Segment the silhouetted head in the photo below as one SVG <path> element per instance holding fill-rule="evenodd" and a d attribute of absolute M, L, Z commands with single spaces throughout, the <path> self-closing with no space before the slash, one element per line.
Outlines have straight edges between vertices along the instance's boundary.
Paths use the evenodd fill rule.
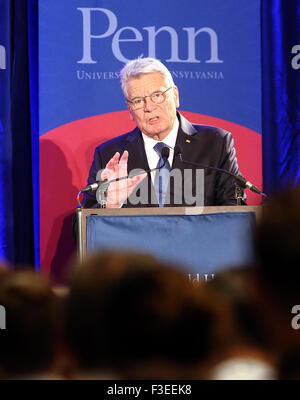
<path fill-rule="evenodd" d="M 82 367 L 86 369 L 105 368 L 121 371 L 122 376 L 129 376 L 131 368 L 135 368 L 140 365 L 160 365 L 165 363 L 181 367 L 181 372 L 188 367 L 207 358 L 216 342 L 216 335 L 226 328 L 221 322 L 222 305 L 203 288 L 197 290 L 189 281 L 186 273 L 162 263 L 150 256 L 132 253 L 106 253 L 93 256 L 84 263 L 74 276 L 71 287 L 67 319 L 67 331 L 70 344 Z"/>
<path fill-rule="evenodd" d="M 23 270 L 6 274 L 1 281 L 0 288 L 0 303 L 5 309 L 6 325 L 6 329 L 0 330 L 1 337 L 0 342 L 0 364 L 6 375 L 19 375 L 36 373 L 40 373 L 51 367 L 55 352 L 54 339 L 54 299 L 50 283 L 46 278 L 30 270 Z"/>
<path fill-rule="evenodd" d="M 280 297 L 280 302 L 290 302 L 296 305 L 295 300 L 299 302 L 300 282 L 300 188 L 295 188 L 284 191 L 273 198 L 270 202 L 263 206 L 263 210 L 262 217 L 256 228 L 254 236 L 254 245 L 257 270 L 265 286 L 271 290 L 275 296 Z"/>

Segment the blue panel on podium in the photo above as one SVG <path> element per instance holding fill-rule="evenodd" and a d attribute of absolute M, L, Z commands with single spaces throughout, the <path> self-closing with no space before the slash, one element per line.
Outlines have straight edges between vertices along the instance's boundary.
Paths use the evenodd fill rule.
<path fill-rule="evenodd" d="M 224 213 L 192 215 L 138 215 L 130 216 L 126 215 L 110 216 L 91 215 L 87 216 L 87 254 L 99 250 L 130 250 L 151 253 L 161 260 L 178 264 L 183 264 L 190 273 L 211 274 L 229 266 L 238 266 L 252 261 L 251 231 L 255 221 L 255 213 L 249 212 L 228 212 Z"/>

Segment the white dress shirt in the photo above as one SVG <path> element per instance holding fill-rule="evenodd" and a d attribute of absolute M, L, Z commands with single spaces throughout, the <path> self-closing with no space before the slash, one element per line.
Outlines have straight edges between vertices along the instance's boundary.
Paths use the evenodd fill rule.
<path fill-rule="evenodd" d="M 144 146 L 148 163 L 150 169 L 154 169 L 157 165 L 159 160 L 159 156 L 154 147 L 159 141 L 153 139 L 142 132 L 143 142 L 144 140 Z M 166 144 L 169 147 L 170 151 L 168 159 L 170 166 L 172 167 L 173 160 L 174 156 L 174 149 L 176 142 L 178 131 L 179 126 L 179 122 L 177 118 L 176 118 L 172 129 L 166 138 L 162 142 Z M 154 185 L 154 179 L 156 171 L 151 172 L 151 178 Z"/>

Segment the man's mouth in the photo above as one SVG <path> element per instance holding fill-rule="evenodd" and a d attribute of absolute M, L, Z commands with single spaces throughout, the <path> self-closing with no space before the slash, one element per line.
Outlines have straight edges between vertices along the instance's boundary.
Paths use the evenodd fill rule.
<path fill-rule="evenodd" d="M 152 123 L 150 122 L 155 122 L 159 120 L 159 118 L 160 117 L 156 116 L 151 118 L 147 121 L 149 122 Z"/>

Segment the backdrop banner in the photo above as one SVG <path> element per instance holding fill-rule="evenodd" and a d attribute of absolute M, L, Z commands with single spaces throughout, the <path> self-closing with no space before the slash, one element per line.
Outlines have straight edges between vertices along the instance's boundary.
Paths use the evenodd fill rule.
<path fill-rule="evenodd" d="M 141 56 L 155 57 L 161 60 L 171 72 L 180 94 L 180 112 L 193 122 L 218 126 L 232 132 L 235 142 L 240 170 L 252 182 L 262 187 L 261 142 L 261 79 L 260 0 L 198 0 L 186 2 L 182 0 L 153 0 L 149 3 L 129 0 L 125 3 L 115 0 L 94 0 L 53 2 L 39 0 L 39 123 L 40 145 L 40 225 L 41 269 L 60 280 L 62 272 L 61 267 L 74 250 L 71 235 L 72 215 L 76 206 L 76 193 L 85 186 L 95 147 L 101 143 L 133 128 L 120 87 L 119 71 L 128 60 Z M 260 204 L 261 199 L 256 194 L 248 193 L 248 205 Z"/>

